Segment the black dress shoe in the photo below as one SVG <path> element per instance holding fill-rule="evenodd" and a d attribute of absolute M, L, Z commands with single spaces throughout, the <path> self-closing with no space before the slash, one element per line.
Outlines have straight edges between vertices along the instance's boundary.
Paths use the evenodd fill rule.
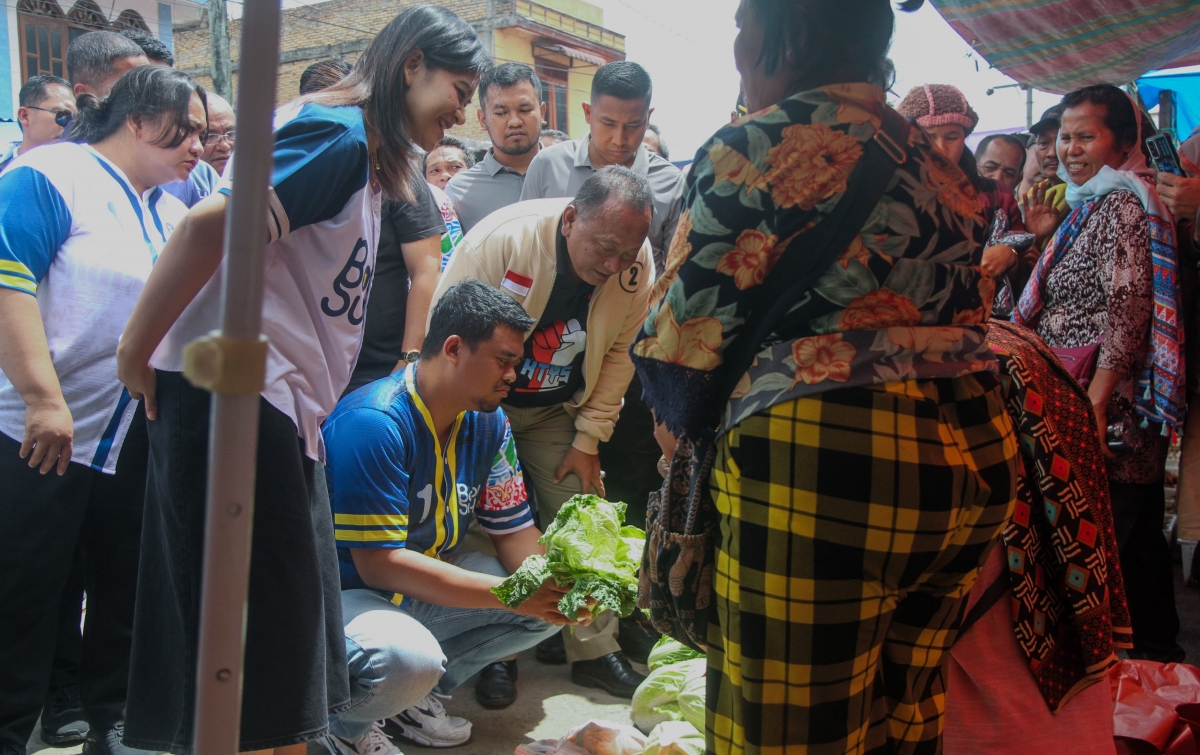
<path fill-rule="evenodd" d="M 551 665 L 561 665 L 566 663 L 567 659 L 564 641 L 562 632 L 559 632 L 539 643 L 536 647 L 536 657 L 539 662 Z"/>
<path fill-rule="evenodd" d="M 572 680 L 575 684 L 586 687 L 600 688 L 617 697 L 632 698 L 636 689 L 646 677 L 638 673 L 631 667 L 627 658 L 620 652 L 614 652 L 593 660 L 573 662 L 572 667 Z"/>
<path fill-rule="evenodd" d="M 636 610 L 630 617 L 619 619 L 618 642 L 623 653 L 632 661 L 643 664 L 648 663 L 648 657 L 654 646 L 661 638 L 661 634 L 655 630 L 648 620 L 643 618 L 641 612 Z"/>
<path fill-rule="evenodd" d="M 47 744 L 54 746 L 63 746 L 83 742 L 88 734 L 89 728 L 83 712 L 77 684 L 69 686 L 53 688 L 48 692 L 41 715 L 41 738 Z"/>
<path fill-rule="evenodd" d="M 516 660 L 494 662 L 481 670 L 475 686 L 475 695 L 477 702 L 485 708 L 494 709 L 504 708 L 513 704 L 517 697 L 516 684 L 518 669 Z"/>

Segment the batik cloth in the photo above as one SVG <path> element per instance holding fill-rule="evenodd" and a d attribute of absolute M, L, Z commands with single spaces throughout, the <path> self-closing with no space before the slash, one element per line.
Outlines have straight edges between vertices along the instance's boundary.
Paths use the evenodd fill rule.
<path fill-rule="evenodd" d="M 1001 365 L 1000 383 L 1018 437 L 1022 463 L 1015 510 L 1002 535 L 1012 590 L 1012 610 L 1017 640 L 1047 705 L 1055 712 L 1086 686 L 1103 679 L 1109 667 L 1117 662 L 1116 648 L 1133 648 L 1131 624 L 1120 567 L 1106 471 L 1088 396 L 1034 332 L 1010 323 L 992 322 L 987 338 Z"/>
<path fill-rule="evenodd" d="M 1010 516 L 1015 493 L 1017 446 L 996 375 L 984 373 L 959 378 L 905 381 L 843 389 L 787 401 L 745 419 L 719 440 L 711 487 L 721 519 L 708 636 L 707 752 L 753 755 L 938 752 L 944 707 L 943 660 L 956 635 L 962 609 L 984 558 Z"/>

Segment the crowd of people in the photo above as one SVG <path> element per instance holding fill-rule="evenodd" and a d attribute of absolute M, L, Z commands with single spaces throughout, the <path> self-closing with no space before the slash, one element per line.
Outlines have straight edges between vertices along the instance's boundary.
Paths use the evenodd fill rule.
<path fill-rule="evenodd" d="M 295 98 L 276 111 L 264 279 L 265 383 L 261 392 L 240 749 L 295 755 L 313 742 L 335 755 L 399 755 L 397 741 L 452 748 L 472 738 L 472 722 L 446 712 L 446 698 L 471 678 L 480 705 L 504 709 L 518 699 L 518 652 L 569 669 L 573 683 L 629 699 L 661 629 L 675 627 L 707 655 L 709 752 L 905 753 L 1112 750 L 1106 685 L 1094 685 L 1118 658 L 1183 661 L 1163 517 L 1165 460 L 1172 434 L 1184 437 L 1181 502 L 1200 481 L 1200 440 L 1184 429 L 1200 346 L 1188 343 L 1200 250 L 1200 134 L 1182 144 L 1184 177 L 1153 170 L 1143 143 L 1157 129 L 1132 97 L 1108 83 L 1071 91 L 1025 133 L 993 134 L 967 148 L 979 118 L 958 88 L 927 83 L 888 106 L 894 12 L 887 0 L 851 0 L 857 24 L 843 24 L 844 4 L 742 0 L 734 53 L 742 85 L 734 113 L 681 171 L 651 118 L 653 82 L 637 62 L 613 62 L 595 71 L 580 139 L 548 129 L 539 76 L 524 63 L 493 64 L 473 28 L 447 9 L 427 4 L 403 11 L 351 63 L 335 58 L 308 67 Z M 21 139 L 0 157 L 0 551 L 0 755 L 23 755 L 36 725 L 47 744 L 82 742 L 88 755 L 192 751 L 211 395 L 184 378 L 184 347 L 217 327 L 224 233 L 236 160 L 234 108 L 178 70 L 164 44 L 144 33 L 93 31 L 70 42 L 66 78 L 32 76 L 19 91 Z M 515 609 L 502 605 L 491 590 L 543 547 L 538 540 L 569 498 L 592 493 L 628 503 L 628 523 L 648 529 L 646 564 L 668 564 L 675 612 L 643 591 L 644 612 L 563 615 L 554 579 Z M 452 134 L 476 96 L 486 151 Z"/>

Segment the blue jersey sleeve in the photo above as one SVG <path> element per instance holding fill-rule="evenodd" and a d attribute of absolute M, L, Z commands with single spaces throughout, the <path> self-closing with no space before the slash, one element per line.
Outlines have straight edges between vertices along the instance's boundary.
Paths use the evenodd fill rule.
<path fill-rule="evenodd" d="M 407 539 L 410 507 L 408 498 L 409 476 L 402 461 L 405 457 L 405 444 L 399 425 L 384 412 L 369 407 L 343 412 L 326 424 L 327 468 L 337 544 L 342 547 L 361 548 L 405 548 Z"/>
<path fill-rule="evenodd" d="M 55 256 L 69 235 L 72 223 L 70 211 L 62 195 L 44 174 L 27 165 L 10 170 L 0 177 L 0 287 L 23 291 L 35 295 L 38 283 L 45 277 Z"/>
<path fill-rule="evenodd" d="M 522 472 L 517 455 L 515 442 L 508 419 L 501 410 L 497 410 L 501 425 L 500 439 L 494 455 L 485 493 L 475 512 L 482 530 L 491 535 L 507 535 L 534 525 Z"/>
<path fill-rule="evenodd" d="M 367 185 L 369 173 L 369 153 L 360 110 L 356 108 L 330 108 L 310 104 L 275 133 L 274 166 L 271 184 L 277 203 L 272 202 L 272 209 L 285 215 L 279 224 L 290 231 L 331 219 L 339 214 L 353 195 Z"/>

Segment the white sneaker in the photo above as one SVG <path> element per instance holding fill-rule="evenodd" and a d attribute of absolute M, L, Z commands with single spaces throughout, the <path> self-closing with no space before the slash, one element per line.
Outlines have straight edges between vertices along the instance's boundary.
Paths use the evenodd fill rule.
<path fill-rule="evenodd" d="M 375 722 L 366 734 L 356 740 L 348 740 L 330 734 L 318 742 L 332 755 L 403 755 L 400 750 L 393 745 L 382 730 L 382 722 Z"/>
<path fill-rule="evenodd" d="M 432 692 L 420 702 L 388 720 L 392 724 L 399 730 L 400 736 L 407 740 L 424 747 L 445 748 L 463 745 L 470 740 L 472 733 L 472 724 L 464 718 L 448 715 L 441 701 L 450 697 Z"/>

